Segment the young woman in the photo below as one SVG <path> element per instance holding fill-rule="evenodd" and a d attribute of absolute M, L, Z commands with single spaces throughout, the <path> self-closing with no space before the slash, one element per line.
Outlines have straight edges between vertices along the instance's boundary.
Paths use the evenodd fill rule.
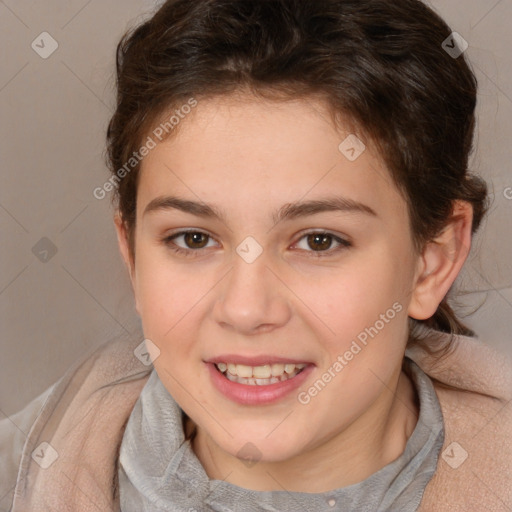
<path fill-rule="evenodd" d="M 432 10 L 417 0 L 168 0 L 150 20 L 125 36 L 118 46 L 118 102 L 108 130 L 108 154 L 112 177 L 95 195 L 116 191 L 115 223 L 121 251 L 129 273 L 146 340 L 111 340 L 91 357 L 78 363 L 55 385 L 12 419 L 19 432 L 3 421 L 2 452 L 6 454 L 6 492 L 12 491 L 12 510 L 235 511 L 432 511 L 509 510 L 512 506 L 512 374 L 510 362 L 488 348 L 457 319 L 446 298 L 463 265 L 487 207 L 486 183 L 467 170 L 475 123 L 476 81 L 463 56 L 463 42 Z"/>

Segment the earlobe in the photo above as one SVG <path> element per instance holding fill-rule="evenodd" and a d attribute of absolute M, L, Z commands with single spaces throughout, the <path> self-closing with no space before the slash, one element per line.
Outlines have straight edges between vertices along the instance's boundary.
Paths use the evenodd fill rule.
<path fill-rule="evenodd" d="M 416 279 L 408 312 L 409 316 L 418 320 L 424 320 L 433 316 L 455 280 L 468 256 L 471 245 L 472 205 L 466 202 L 456 201 L 451 219 L 441 234 L 426 245 L 420 257 L 418 275 Z"/>

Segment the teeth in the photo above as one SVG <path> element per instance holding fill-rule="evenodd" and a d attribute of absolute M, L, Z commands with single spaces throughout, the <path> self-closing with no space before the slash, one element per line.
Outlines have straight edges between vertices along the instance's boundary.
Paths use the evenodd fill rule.
<path fill-rule="evenodd" d="M 252 372 L 252 375 L 257 378 L 264 379 L 270 378 L 272 374 L 271 371 L 271 366 L 269 365 L 263 365 L 265 366 L 260 366 L 252 368 L 250 367 L 244 367 L 246 368 L 250 368 Z M 238 375 L 240 376 L 244 376 L 239 373 Z"/>
<path fill-rule="evenodd" d="M 228 371 L 225 375 L 228 379 L 229 380 L 233 382 L 238 382 L 238 377 L 236 376 L 231 375 Z"/>
<path fill-rule="evenodd" d="M 273 377 L 279 376 L 283 374 L 285 369 L 285 365 L 281 364 L 273 364 L 271 367 L 271 372 Z"/>
<path fill-rule="evenodd" d="M 242 377 L 249 378 L 253 376 L 253 371 L 252 367 L 238 364 L 236 365 L 235 366 L 235 372 L 231 372 L 240 377 Z M 254 374 L 255 378 L 259 375 Z"/>
<path fill-rule="evenodd" d="M 264 385 L 273 384 L 295 376 L 301 370 L 307 365 L 305 364 L 292 364 L 294 363 L 265 365 L 253 367 L 241 364 L 225 363 L 217 363 L 216 365 L 219 370 L 226 375 L 227 378 L 232 381 L 252 385 Z"/>
<path fill-rule="evenodd" d="M 293 370 L 294 372 L 296 366 L 293 364 L 286 364 L 284 367 L 284 371 L 289 374 L 293 373 Z"/>

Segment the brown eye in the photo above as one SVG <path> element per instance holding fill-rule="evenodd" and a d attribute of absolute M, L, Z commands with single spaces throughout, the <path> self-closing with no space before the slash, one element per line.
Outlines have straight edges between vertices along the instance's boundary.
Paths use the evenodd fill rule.
<path fill-rule="evenodd" d="M 209 236 L 205 234 L 200 232 L 188 232 L 183 235 L 185 244 L 192 249 L 201 249 L 207 244 Z"/>
<path fill-rule="evenodd" d="M 315 233 L 307 236 L 308 245 L 313 249 L 321 251 L 329 249 L 332 243 L 333 239 L 331 235 L 319 233 Z"/>
<path fill-rule="evenodd" d="M 352 246 L 351 242 L 348 241 L 328 232 L 310 232 L 303 235 L 295 245 L 309 256 L 326 256 L 333 255 L 339 251 L 346 249 Z"/>
<path fill-rule="evenodd" d="M 208 247 L 209 243 L 214 241 L 209 234 L 203 232 L 190 230 L 191 231 L 182 231 L 169 236 L 164 237 L 162 241 L 164 245 L 178 255 L 193 257 L 201 254 L 203 249 L 205 250 L 212 246 L 211 243 Z"/>

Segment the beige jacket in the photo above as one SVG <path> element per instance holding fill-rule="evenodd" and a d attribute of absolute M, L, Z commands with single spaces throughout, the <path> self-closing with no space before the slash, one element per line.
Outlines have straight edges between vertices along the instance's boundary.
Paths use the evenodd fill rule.
<path fill-rule="evenodd" d="M 132 409 L 153 367 L 146 366 L 135 357 L 134 351 L 141 341 L 118 339 L 106 343 L 83 361 L 78 362 L 54 385 L 18 413 L 0 422 L 0 511 L 24 512 L 119 511 L 119 502 L 115 487 L 117 476 L 117 456 L 125 425 Z M 434 381 L 434 386 L 440 402 L 445 424 L 445 441 L 436 473 L 426 488 L 419 512 L 512 511 L 512 360 L 492 350 L 475 338 L 456 336 L 455 351 L 440 365 L 433 365 L 433 359 L 419 348 L 406 353 L 432 378 L 461 389 L 447 390 Z M 447 335 L 435 333 L 445 340 Z"/>

